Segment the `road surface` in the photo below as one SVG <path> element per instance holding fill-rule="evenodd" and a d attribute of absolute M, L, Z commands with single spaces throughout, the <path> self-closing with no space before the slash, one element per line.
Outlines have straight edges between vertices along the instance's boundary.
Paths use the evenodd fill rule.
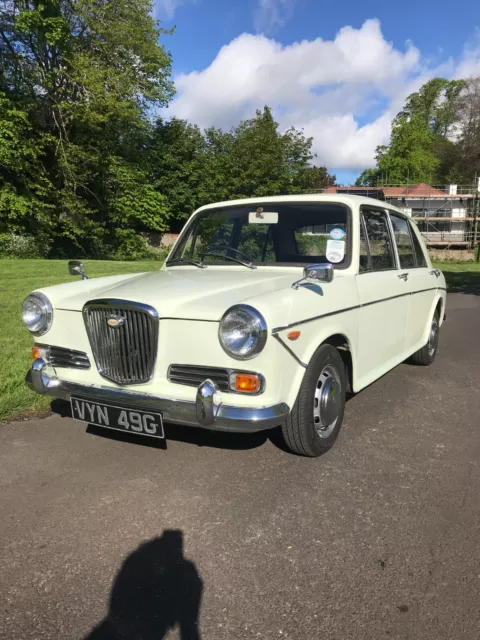
<path fill-rule="evenodd" d="M 288 454 L 266 435 L 225 435 L 184 428 L 168 428 L 167 449 L 147 439 L 93 429 L 58 415 L 0 426 L 0 636 L 3 640 L 38 639 L 201 638 L 208 640 L 255 638 L 406 640 L 479 639 L 480 631 L 480 296 L 453 293 L 448 299 L 448 319 L 441 332 L 441 345 L 436 362 L 430 369 L 401 365 L 348 402 L 343 430 L 334 449 L 319 459 L 307 459 Z"/>

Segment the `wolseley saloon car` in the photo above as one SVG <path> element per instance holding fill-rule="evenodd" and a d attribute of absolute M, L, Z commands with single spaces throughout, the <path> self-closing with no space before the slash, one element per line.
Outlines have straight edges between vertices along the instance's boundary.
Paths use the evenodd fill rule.
<path fill-rule="evenodd" d="M 70 272 L 82 275 L 81 281 L 35 290 L 23 303 L 23 321 L 34 337 L 34 361 L 26 381 L 35 392 L 69 400 L 74 418 L 105 427 L 163 438 L 163 422 L 222 430 L 248 432 L 280 427 L 289 449 L 306 456 L 318 456 L 334 444 L 342 423 L 347 394 L 360 390 L 406 359 L 425 366 L 434 360 L 445 310 L 446 288 L 443 273 L 433 268 L 417 227 L 403 212 L 380 201 L 353 196 L 308 195 L 240 200 L 203 206 L 191 216 L 162 268 L 154 272 L 88 279 L 81 263 L 70 262 Z"/>

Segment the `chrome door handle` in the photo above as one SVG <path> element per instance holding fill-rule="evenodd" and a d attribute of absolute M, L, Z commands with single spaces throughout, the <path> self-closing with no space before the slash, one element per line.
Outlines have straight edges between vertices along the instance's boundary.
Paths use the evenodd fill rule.
<path fill-rule="evenodd" d="M 403 273 L 396 276 L 400 279 L 403 279 L 405 281 L 409 280 L 408 279 L 409 274 L 407 273 Z"/>

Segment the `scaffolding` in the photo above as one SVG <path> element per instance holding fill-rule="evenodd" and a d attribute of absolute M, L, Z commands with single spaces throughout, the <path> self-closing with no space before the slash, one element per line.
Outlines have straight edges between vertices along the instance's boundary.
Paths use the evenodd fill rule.
<path fill-rule="evenodd" d="M 480 243 L 479 219 L 480 215 L 480 179 L 476 179 L 475 184 L 465 185 L 445 185 L 438 187 L 425 184 L 384 184 L 374 187 L 337 186 L 325 188 L 324 193 L 351 194 L 374 198 L 395 205 L 415 220 L 425 240 L 427 245 L 441 249 L 473 248 Z"/>

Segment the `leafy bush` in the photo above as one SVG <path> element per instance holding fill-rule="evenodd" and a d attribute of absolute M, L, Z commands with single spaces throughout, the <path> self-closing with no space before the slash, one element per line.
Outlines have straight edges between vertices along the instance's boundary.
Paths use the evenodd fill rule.
<path fill-rule="evenodd" d="M 21 258 L 25 259 L 30 258 L 42 258 L 46 257 L 49 251 L 49 246 L 41 242 L 32 236 L 11 234 L 0 234 L 0 257 L 5 258 Z"/>
<path fill-rule="evenodd" d="M 164 261 L 168 255 L 169 251 L 163 248 L 153 247 L 148 244 L 145 248 L 145 253 L 143 254 L 141 259 L 143 260 Z"/>
<path fill-rule="evenodd" d="M 167 253 L 164 249 L 157 249 L 147 244 L 145 238 L 133 229 L 116 229 L 114 240 L 116 247 L 113 257 L 114 260 L 130 261 L 137 260 L 164 260 Z"/>
<path fill-rule="evenodd" d="M 453 250 L 445 249 L 429 249 L 429 252 L 432 262 L 451 263 L 463 263 L 474 262 L 476 258 L 474 250 L 451 249 Z"/>

